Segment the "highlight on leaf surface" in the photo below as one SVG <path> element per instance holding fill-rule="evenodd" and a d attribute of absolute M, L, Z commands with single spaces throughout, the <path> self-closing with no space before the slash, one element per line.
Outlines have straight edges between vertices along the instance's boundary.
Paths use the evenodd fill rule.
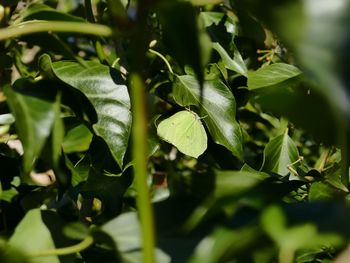
<path fill-rule="evenodd" d="M 198 115 L 191 111 L 181 111 L 164 120 L 158 125 L 157 130 L 157 134 L 164 140 L 170 143 L 176 147 L 179 151 L 189 156 L 196 158 L 202 154 L 203 154 L 207 147 L 207 135 Z"/>

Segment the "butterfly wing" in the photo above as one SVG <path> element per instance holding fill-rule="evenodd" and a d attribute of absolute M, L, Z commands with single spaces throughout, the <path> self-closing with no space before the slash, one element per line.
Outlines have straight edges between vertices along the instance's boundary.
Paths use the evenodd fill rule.
<path fill-rule="evenodd" d="M 181 111 L 164 120 L 158 125 L 157 132 L 160 137 L 166 141 L 174 145 L 181 152 L 192 157 L 196 158 L 200 155 L 206 150 L 207 146 L 207 136 L 204 128 L 199 118 L 195 113 L 188 111 Z"/>

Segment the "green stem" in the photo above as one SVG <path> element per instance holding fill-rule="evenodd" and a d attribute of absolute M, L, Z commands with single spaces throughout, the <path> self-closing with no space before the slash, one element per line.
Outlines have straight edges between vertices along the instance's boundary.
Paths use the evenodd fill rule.
<path fill-rule="evenodd" d="M 96 39 L 91 40 L 93 41 L 96 52 L 97 55 L 100 61 L 101 62 L 103 63 L 108 61 L 107 57 L 104 51 L 100 40 Z M 96 21 L 95 20 L 92 8 L 91 1 L 92 0 L 85 0 L 84 2 L 85 8 L 86 18 L 90 23 L 95 24 Z"/>
<path fill-rule="evenodd" d="M 149 49 L 148 51 L 153 54 L 154 54 L 163 60 L 168 68 L 168 69 L 172 74 L 174 73 L 169 62 L 168 61 L 162 54 L 152 49 Z"/>
<path fill-rule="evenodd" d="M 86 249 L 87 248 L 93 244 L 94 240 L 91 236 L 87 236 L 84 240 L 77 244 L 72 246 L 61 248 L 49 250 L 40 251 L 29 255 L 31 257 L 35 257 L 54 256 L 67 255 L 76 253 Z"/>
<path fill-rule="evenodd" d="M 93 35 L 104 36 L 108 37 L 112 35 L 112 30 L 108 26 L 96 24 L 77 22 L 50 21 L 30 21 L 14 25 L 6 28 L 0 29 L 0 41 L 20 36 L 25 35 L 36 33 L 49 32 L 71 32 L 76 33 Z"/>
<path fill-rule="evenodd" d="M 134 163 L 135 185 L 138 194 L 137 201 L 138 210 L 141 223 L 141 231 L 143 246 L 143 262 L 147 263 L 151 263 L 155 262 L 154 257 L 154 249 L 155 243 L 154 226 L 153 211 L 150 200 L 149 188 L 147 184 L 148 173 L 147 166 L 147 121 L 145 100 L 144 96 L 145 92 L 145 87 L 141 76 L 137 73 L 132 73 L 130 76 L 130 81 L 132 104 L 133 123 L 132 132 L 132 148 Z"/>
<path fill-rule="evenodd" d="M 86 17 L 87 21 L 89 21 L 91 23 L 95 23 L 95 21 L 92 9 L 91 0 L 85 0 L 84 2 Z"/>

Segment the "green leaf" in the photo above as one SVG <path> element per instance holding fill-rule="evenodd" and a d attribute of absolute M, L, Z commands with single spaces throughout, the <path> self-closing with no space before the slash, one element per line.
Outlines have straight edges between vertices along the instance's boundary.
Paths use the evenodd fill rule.
<path fill-rule="evenodd" d="M 226 14 L 221 12 L 200 12 L 200 14 L 199 15 L 204 22 L 205 27 L 209 27 L 213 25 L 217 26 L 224 21 L 224 26 L 226 27 L 226 31 L 233 35 L 237 34 L 238 32 L 238 28 L 236 22 L 238 21 L 232 21 L 234 20 L 230 17 L 226 16 Z"/>
<path fill-rule="evenodd" d="M 261 170 L 265 171 L 274 172 L 283 175 L 287 175 L 289 172 L 288 166 L 294 162 L 298 160 L 299 156 L 298 150 L 295 144 L 288 134 L 288 129 L 284 134 L 276 137 L 271 140 L 266 146 L 264 150 L 264 159 Z"/>
<path fill-rule="evenodd" d="M 127 88 L 124 81 L 116 70 L 110 68 L 104 65 L 91 61 L 86 62 L 86 68 L 79 63 L 62 61 L 60 62 L 52 63 L 52 68 L 55 74 L 59 79 L 80 91 L 85 95 L 94 107 L 96 111 L 98 119 L 97 123 L 92 126 L 97 135 L 103 138 L 109 147 L 112 154 L 121 168 L 123 165 L 123 158 L 127 149 L 131 125 L 130 99 Z M 47 56 L 41 58 L 44 63 L 50 63 Z"/>
<path fill-rule="evenodd" d="M 42 150 L 46 141 L 50 135 L 54 123 L 56 112 L 57 114 L 55 103 L 46 99 L 42 98 L 42 91 L 34 88 L 35 84 L 25 79 L 21 79 L 15 82 L 13 88 L 7 87 L 5 89 L 5 93 L 11 110 L 16 120 L 16 129 L 24 148 L 23 165 L 23 170 L 25 174 L 29 173 Z M 23 89 L 19 90 L 24 85 L 28 85 Z"/>
<path fill-rule="evenodd" d="M 4 263 L 20 263 L 18 262 L 25 263 L 29 263 L 31 262 L 28 257 L 27 257 L 19 250 L 14 248 L 10 245 L 4 240 L 0 239 L 0 254 L 1 262 Z"/>
<path fill-rule="evenodd" d="M 173 95 L 177 103 L 184 107 L 186 106 L 195 105 L 199 107 L 204 121 L 214 141 L 219 144 L 224 146 L 231 151 L 234 155 L 240 159 L 243 159 L 242 133 L 240 126 L 235 119 L 236 111 L 236 104 L 234 96 L 226 85 L 219 80 L 210 80 L 204 82 L 203 91 L 203 97 L 201 101 L 200 96 L 200 88 L 198 82 L 194 77 L 187 75 L 176 76 L 173 86 Z"/>
<path fill-rule="evenodd" d="M 241 255 L 242 251 L 249 250 L 249 248 L 255 242 L 256 238 L 260 236 L 259 231 L 255 228 L 251 227 L 239 228 L 238 230 L 234 230 L 226 228 L 221 227 L 214 230 L 211 234 L 206 236 L 197 246 L 193 255 L 190 259 L 189 263 L 201 263 L 234 262 L 233 259 L 237 258 Z"/>
<path fill-rule="evenodd" d="M 41 213 L 40 209 L 33 209 L 28 212 L 16 228 L 14 233 L 11 237 L 9 241 L 10 245 L 29 255 L 41 252 L 44 250 L 50 250 L 55 249 L 55 245 L 50 232 L 42 220 Z M 31 263 L 58 263 L 60 262 L 57 256 L 44 256 L 42 257 L 36 257 L 31 259 Z"/>
<path fill-rule="evenodd" d="M 326 183 L 322 182 L 315 182 L 313 183 L 312 183 L 310 188 L 309 191 L 309 195 L 308 197 L 310 201 L 325 200 L 331 200 L 337 197 L 345 196 L 345 192 L 339 190 Z"/>
<path fill-rule="evenodd" d="M 104 224 L 104 225 L 100 228 L 112 238 L 116 245 L 116 249 L 121 252 L 125 252 L 139 249 L 141 245 L 141 242 L 139 234 L 140 232 L 140 228 L 138 219 L 136 213 L 132 212 L 128 212 L 130 213 L 125 213 L 115 218 Z"/>
<path fill-rule="evenodd" d="M 179 151 L 185 154 L 196 158 L 200 155 L 206 150 L 207 146 L 207 137 L 206 132 L 197 114 L 193 112 L 187 111 L 180 111 L 172 116 L 160 122 L 157 128 L 157 133 L 161 138 L 177 147 Z"/>
<path fill-rule="evenodd" d="M 241 55 L 235 46 L 234 47 L 233 59 L 219 43 L 215 42 L 216 43 L 212 43 L 212 47 L 218 52 L 226 68 L 233 71 L 238 73 L 244 76 L 247 76 L 248 71 L 244 61 Z"/>
<path fill-rule="evenodd" d="M 271 206 L 264 211 L 261 218 L 261 222 L 264 229 L 272 239 L 276 242 L 280 249 L 280 257 L 285 258 L 293 259 L 295 251 L 298 249 L 325 247 L 337 246 L 341 245 L 343 241 L 341 237 L 335 234 L 331 233 L 318 233 L 316 225 L 310 223 L 293 226 L 288 228 L 286 224 L 286 219 L 283 213 L 282 209 L 276 206 Z"/>
<path fill-rule="evenodd" d="M 246 171 L 215 171 L 216 176 L 215 187 L 216 188 L 215 192 L 215 196 L 220 197 L 218 196 L 233 195 L 238 195 L 252 188 L 262 181 L 268 177 L 268 175 L 261 173 Z"/>
<path fill-rule="evenodd" d="M 90 144 L 92 140 L 92 135 L 90 131 L 85 125 L 81 124 L 75 126 L 68 130 L 64 138 L 62 146 L 65 153 L 80 152 L 87 151 L 89 148 Z"/>
<path fill-rule="evenodd" d="M 293 78 L 300 76 L 302 72 L 299 69 L 292 65 L 283 63 L 276 63 L 266 66 L 262 67 L 255 71 L 248 71 L 248 89 L 252 90 L 262 88 L 270 87 L 274 86 L 279 85 L 284 82 Z"/>
<path fill-rule="evenodd" d="M 124 213 L 117 217 L 104 224 L 100 229 L 111 237 L 115 244 L 115 249 L 121 253 L 123 258 L 127 262 L 142 262 L 142 256 L 140 252 L 141 245 L 140 234 L 140 226 L 138 218 L 136 213 L 132 212 L 127 212 L 129 213 Z M 163 263 L 168 263 L 171 261 L 168 255 L 156 247 L 155 251 L 157 262 Z"/>

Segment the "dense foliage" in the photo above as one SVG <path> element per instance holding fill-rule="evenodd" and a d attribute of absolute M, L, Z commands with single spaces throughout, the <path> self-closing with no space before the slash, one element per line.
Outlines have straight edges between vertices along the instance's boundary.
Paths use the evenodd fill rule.
<path fill-rule="evenodd" d="M 1 263 L 24 262 L 38 263 L 75 262 L 257 262 L 349 262 L 350 213 L 349 196 L 349 133 L 350 3 L 346 0 L 286 0 L 282 1 L 188 0 L 155 1 L 99 0 L 0 0 L 0 259 Z"/>

